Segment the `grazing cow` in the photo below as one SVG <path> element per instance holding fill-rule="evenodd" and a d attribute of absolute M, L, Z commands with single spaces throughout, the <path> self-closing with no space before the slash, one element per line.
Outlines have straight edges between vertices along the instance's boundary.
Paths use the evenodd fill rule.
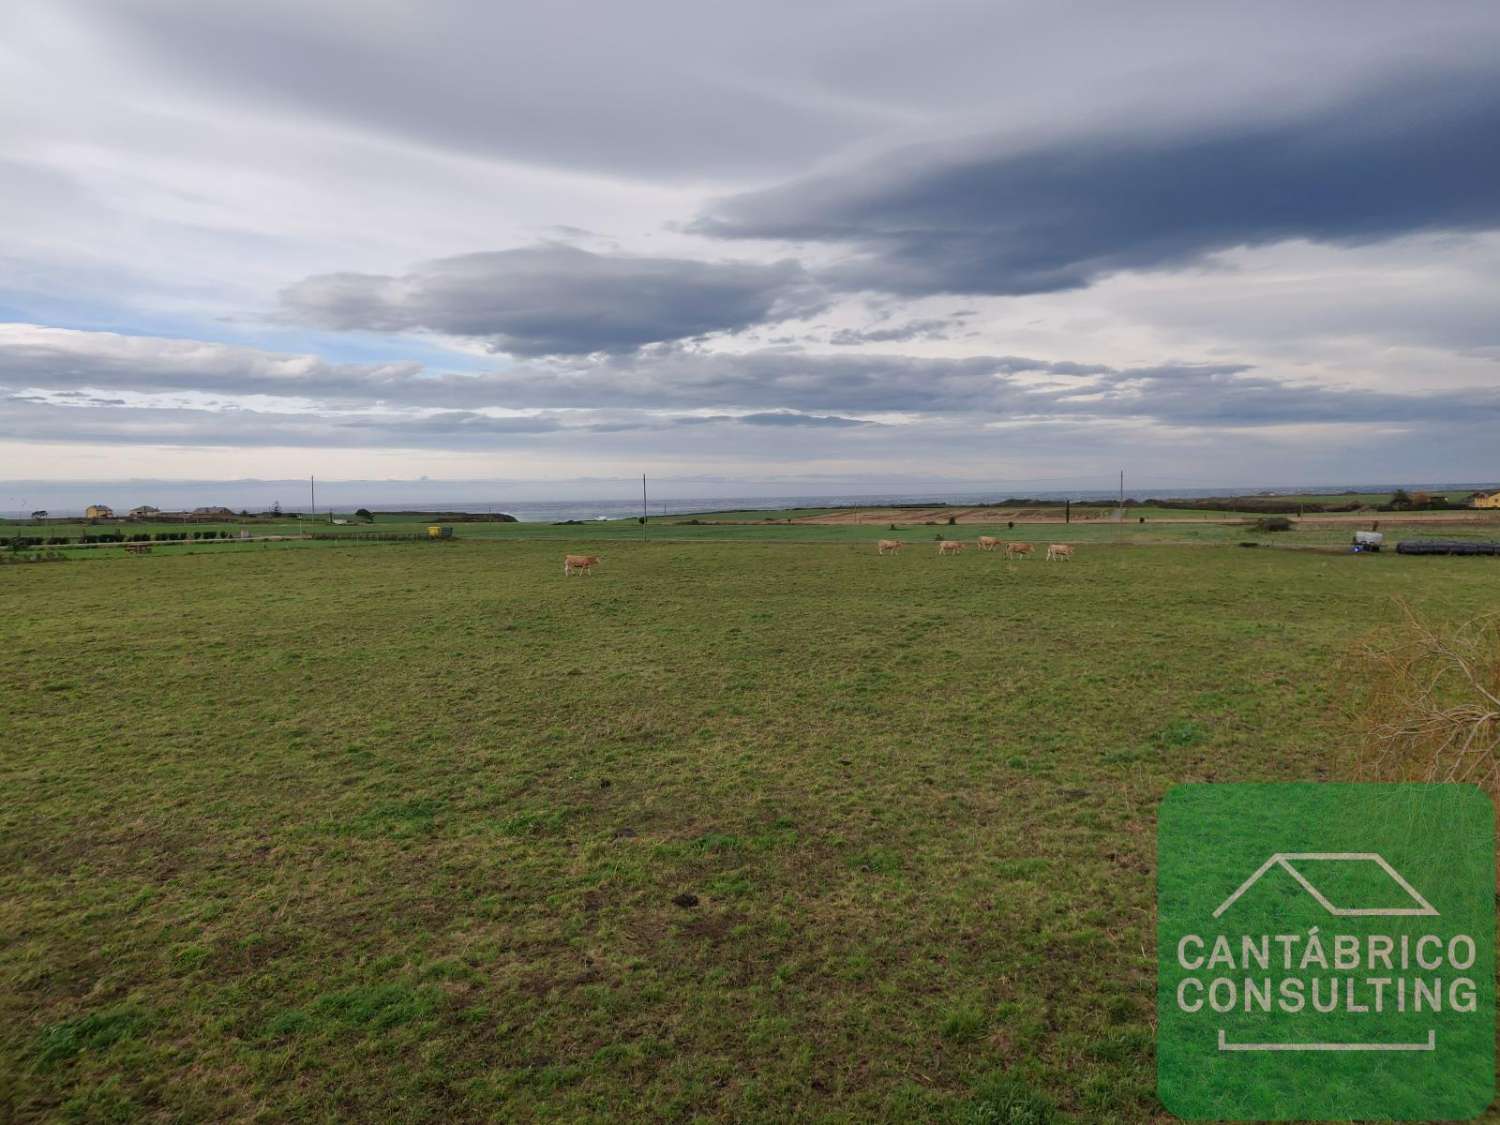
<path fill-rule="evenodd" d="M 955 555 L 963 550 L 964 545 L 961 541 L 951 540 L 940 540 L 938 544 L 938 553 L 940 556 L 947 555 Z"/>
<path fill-rule="evenodd" d="M 1007 559 L 1029 557 L 1032 551 L 1032 544 L 1023 542 L 1012 542 L 1005 545 L 1005 554 Z"/>
<path fill-rule="evenodd" d="M 1073 546 L 1068 544 L 1050 544 L 1047 551 L 1046 560 L 1070 561 L 1073 556 Z"/>
<path fill-rule="evenodd" d="M 601 557 L 589 555 L 571 555 L 565 555 L 564 568 L 564 576 L 570 576 L 576 572 L 591 576 L 591 568 L 603 561 Z"/>
<path fill-rule="evenodd" d="M 996 538 L 989 536 L 978 536 L 978 543 L 979 549 L 983 551 L 994 551 L 1002 542 Z"/>
<path fill-rule="evenodd" d="M 890 553 L 896 553 L 905 546 L 904 542 L 900 540 L 890 539 L 882 539 L 878 541 L 878 554 L 884 555 Z"/>

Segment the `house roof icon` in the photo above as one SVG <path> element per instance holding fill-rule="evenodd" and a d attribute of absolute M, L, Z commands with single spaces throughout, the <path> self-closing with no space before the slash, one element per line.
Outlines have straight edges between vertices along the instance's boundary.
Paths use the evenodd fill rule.
<path fill-rule="evenodd" d="M 1332 916 L 1435 916 L 1440 913 L 1378 853 L 1335 852 L 1280 852 L 1272 855 L 1222 903 L 1213 911 L 1213 917 L 1218 918 L 1275 866 L 1285 871 Z M 1307 860 L 1375 863 L 1412 899 L 1413 906 L 1364 908 L 1335 906 L 1292 862 Z"/>

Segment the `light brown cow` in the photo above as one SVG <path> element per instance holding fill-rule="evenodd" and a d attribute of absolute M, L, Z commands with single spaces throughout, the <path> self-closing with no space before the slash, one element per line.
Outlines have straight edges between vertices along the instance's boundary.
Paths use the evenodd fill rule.
<path fill-rule="evenodd" d="M 890 539 L 882 539 L 878 541 L 878 553 L 882 555 L 890 553 L 896 553 L 905 546 L 904 542 L 900 540 Z"/>
<path fill-rule="evenodd" d="M 999 539 L 989 536 L 978 536 L 978 546 L 981 551 L 993 551 L 1002 544 Z"/>
<path fill-rule="evenodd" d="M 1046 560 L 1049 561 L 1057 560 L 1062 561 L 1071 561 L 1073 554 L 1073 546 L 1068 544 L 1050 544 L 1047 551 Z"/>
<path fill-rule="evenodd" d="M 602 558 L 598 556 L 586 555 L 571 555 L 565 555 L 564 566 L 564 576 L 570 576 L 575 573 L 579 573 L 590 576 L 592 567 L 602 562 Z"/>
<path fill-rule="evenodd" d="M 951 540 L 941 540 L 938 544 L 938 553 L 940 556 L 960 553 L 964 549 L 964 545 L 961 541 Z"/>
<path fill-rule="evenodd" d="M 1010 542 L 1005 545 L 1005 554 L 1008 559 L 1029 557 L 1032 551 L 1032 544 L 1023 542 Z"/>

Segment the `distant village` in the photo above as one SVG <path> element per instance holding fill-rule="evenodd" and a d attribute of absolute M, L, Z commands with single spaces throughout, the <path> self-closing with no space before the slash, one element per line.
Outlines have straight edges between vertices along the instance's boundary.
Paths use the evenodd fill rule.
<path fill-rule="evenodd" d="M 90 520 L 121 519 L 158 521 L 167 522 L 219 521 L 242 518 L 241 514 L 222 506 L 199 507 L 188 511 L 163 511 L 151 505 L 143 505 L 130 509 L 127 513 L 117 514 L 109 505 L 95 504 L 85 508 L 84 518 Z M 33 513 L 34 517 L 39 515 L 45 519 L 45 513 Z"/>
<path fill-rule="evenodd" d="M 174 523 L 240 521 L 266 519 L 300 519 L 302 514 L 294 512 L 284 513 L 278 507 L 274 510 L 255 513 L 244 511 L 237 512 L 225 506 L 205 506 L 187 510 L 165 511 L 151 505 L 141 505 L 124 512 L 116 512 L 110 505 L 94 504 L 84 510 L 83 519 L 90 521 L 130 521 Z M 53 516 L 46 510 L 31 511 L 31 521 L 71 522 L 77 517 Z"/>

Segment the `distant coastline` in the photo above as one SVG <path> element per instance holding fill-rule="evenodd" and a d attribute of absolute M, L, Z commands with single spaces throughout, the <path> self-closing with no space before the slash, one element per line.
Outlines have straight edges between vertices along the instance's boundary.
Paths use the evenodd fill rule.
<path fill-rule="evenodd" d="M 648 498 L 647 513 L 650 517 L 689 516 L 710 512 L 909 505 L 982 505 L 1017 497 L 1058 502 L 1107 502 L 1117 499 L 1118 493 L 1105 489 L 1038 490 L 1000 485 L 992 489 L 903 492 L 784 494 Z M 506 513 L 524 522 L 629 518 L 642 514 L 641 498 L 551 499 L 509 499 L 495 495 L 441 496 L 405 499 L 384 503 L 362 499 L 358 490 L 343 482 L 320 485 L 319 511 L 326 511 L 325 496 L 339 512 L 361 507 L 377 513 L 413 511 L 430 512 Z M 1196 499 L 1255 496 L 1279 497 L 1387 493 L 1399 488 L 1437 492 L 1494 488 L 1495 482 L 1344 484 L 1299 487 L 1181 488 L 1125 489 L 1126 500 Z M 27 507 L 17 495 L 8 495 L 0 518 L 25 519 L 36 510 L 46 510 L 52 518 L 81 517 L 88 503 L 107 503 L 122 512 L 145 502 L 167 508 L 174 495 L 170 483 L 160 482 L 153 497 L 150 483 L 128 483 L 98 488 L 93 499 L 75 504 L 47 503 L 45 492 Z M 266 500 L 266 482 L 224 482 L 215 501 L 235 511 L 262 512 L 276 502 L 286 513 L 309 510 L 289 494 Z M 211 486 L 195 484 L 193 495 L 207 494 Z M 368 482 L 368 493 L 378 493 L 381 482 Z"/>

